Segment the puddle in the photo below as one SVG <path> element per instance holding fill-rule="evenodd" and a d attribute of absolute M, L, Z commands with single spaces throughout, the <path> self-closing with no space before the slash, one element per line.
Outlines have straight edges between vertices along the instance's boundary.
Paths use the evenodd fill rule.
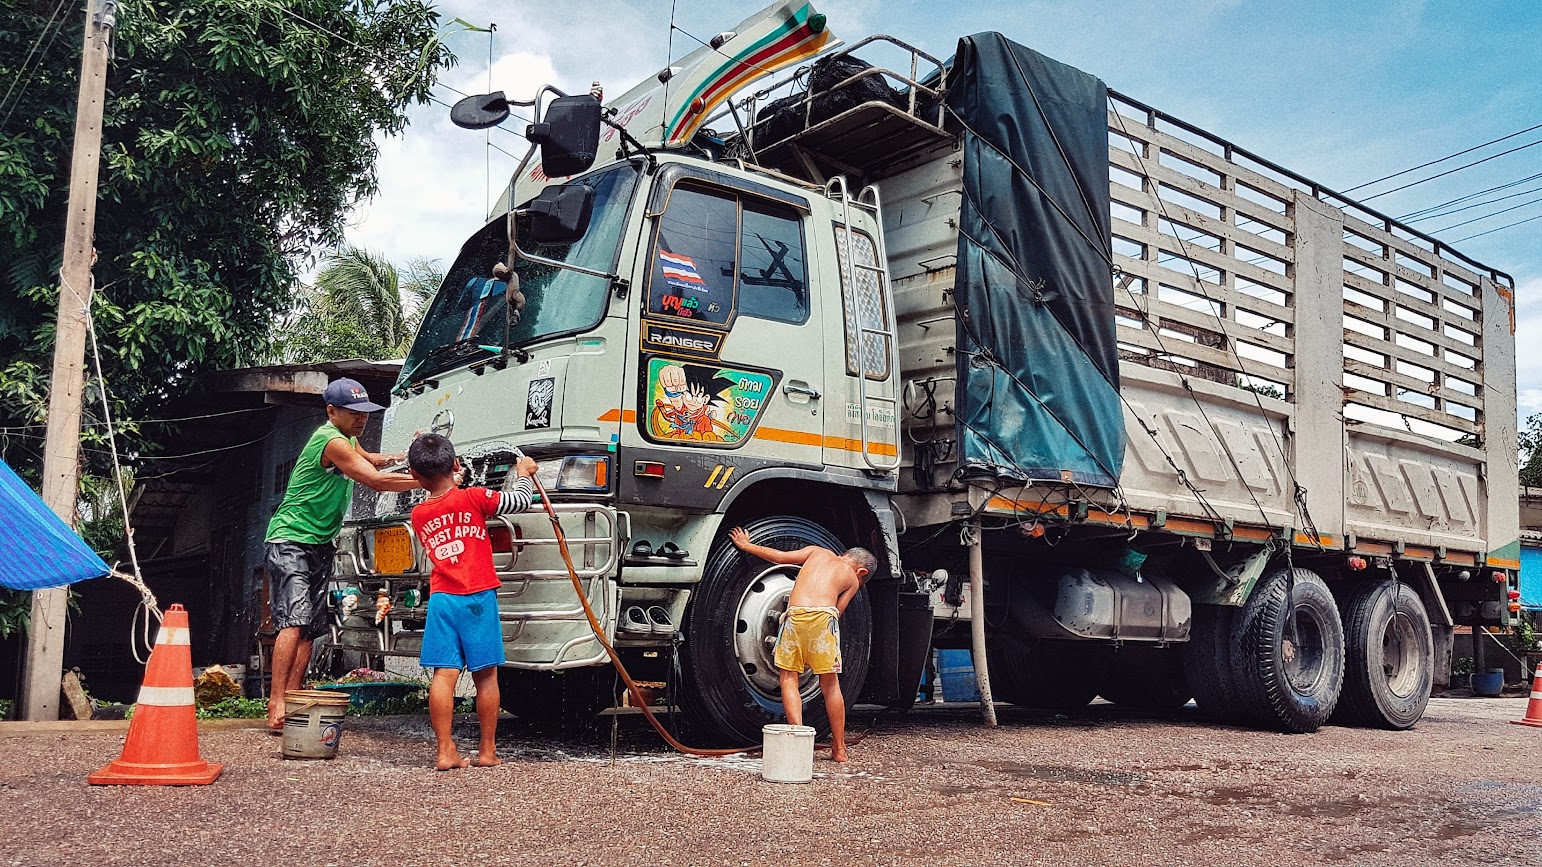
<path fill-rule="evenodd" d="M 1017 777 L 1050 782 L 1068 782 L 1110 786 L 1125 786 L 1136 785 L 1144 782 L 1143 775 L 1125 772 L 1093 770 L 1066 766 L 1029 764 L 1025 763 L 993 761 L 976 763 L 977 767 Z"/>

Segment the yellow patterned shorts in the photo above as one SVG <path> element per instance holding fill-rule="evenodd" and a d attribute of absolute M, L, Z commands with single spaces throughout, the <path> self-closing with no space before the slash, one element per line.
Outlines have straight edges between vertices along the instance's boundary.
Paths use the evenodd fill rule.
<path fill-rule="evenodd" d="M 838 609 L 831 607 L 790 607 L 785 614 L 774 651 L 774 663 L 780 669 L 800 673 L 809 668 L 816 674 L 841 673 L 841 663 Z"/>

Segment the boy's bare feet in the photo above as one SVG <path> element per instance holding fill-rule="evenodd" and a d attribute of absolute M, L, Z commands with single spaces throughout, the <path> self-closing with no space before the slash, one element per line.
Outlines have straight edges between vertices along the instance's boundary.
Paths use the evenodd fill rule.
<path fill-rule="evenodd" d="M 465 768 L 472 764 L 470 760 L 460 755 L 457 751 L 452 748 L 448 753 L 441 751 L 438 756 L 436 767 L 436 771 L 446 771 L 457 769 Z"/>
<path fill-rule="evenodd" d="M 848 757 L 846 749 L 843 747 L 832 748 L 832 761 L 843 763 L 848 762 Z"/>
<path fill-rule="evenodd" d="M 275 700 L 271 698 L 268 705 L 268 715 L 267 720 L 269 729 L 273 731 L 282 731 L 285 716 L 284 711 L 284 704 L 282 699 Z"/>
<path fill-rule="evenodd" d="M 498 757 L 495 753 L 486 753 L 478 752 L 477 757 L 472 763 L 478 767 L 493 767 L 502 764 L 502 759 Z"/>

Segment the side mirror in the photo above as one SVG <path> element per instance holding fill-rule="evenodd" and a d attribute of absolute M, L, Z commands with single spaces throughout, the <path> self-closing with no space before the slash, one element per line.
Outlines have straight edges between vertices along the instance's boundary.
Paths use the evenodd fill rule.
<path fill-rule="evenodd" d="M 591 95 L 554 98 L 548 106 L 542 122 L 527 126 L 526 138 L 532 143 L 540 146 L 542 170 L 548 178 L 566 177 L 585 171 L 593 165 L 597 153 L 601 120 L 601 105 L 599 100 Z"/>
<path fill-rule="evenodd" d="M 451 121 L 462 128 L 477 130 L 490 128 L 503 122 L 510 115 L 510 104 L 503 91 L 493 93 L 468 96 L 458 101 L 451 109 Z"/>
<path fill-rule="evenodd" d="M 548 185 L 529 205 L 530 221 L 529 237 L 536 243 L 546 245 L 565 245 L 574 243 L 585 235 L 591 219 L 595 192 L 594 188 L 584 184 Z"/>

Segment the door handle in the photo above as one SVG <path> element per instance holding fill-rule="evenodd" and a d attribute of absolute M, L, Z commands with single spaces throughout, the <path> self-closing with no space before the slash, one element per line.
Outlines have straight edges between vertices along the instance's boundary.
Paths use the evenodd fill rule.
<path fill-rule="evenodd" d="M 819 399 L 822 393 L 817 389 L 807 385 L 795 384 L 789 382 L 784 384 L 783 389 L 784 393 L 788 395 L 798 394 L 803 395 L 811 399 Z"/>

